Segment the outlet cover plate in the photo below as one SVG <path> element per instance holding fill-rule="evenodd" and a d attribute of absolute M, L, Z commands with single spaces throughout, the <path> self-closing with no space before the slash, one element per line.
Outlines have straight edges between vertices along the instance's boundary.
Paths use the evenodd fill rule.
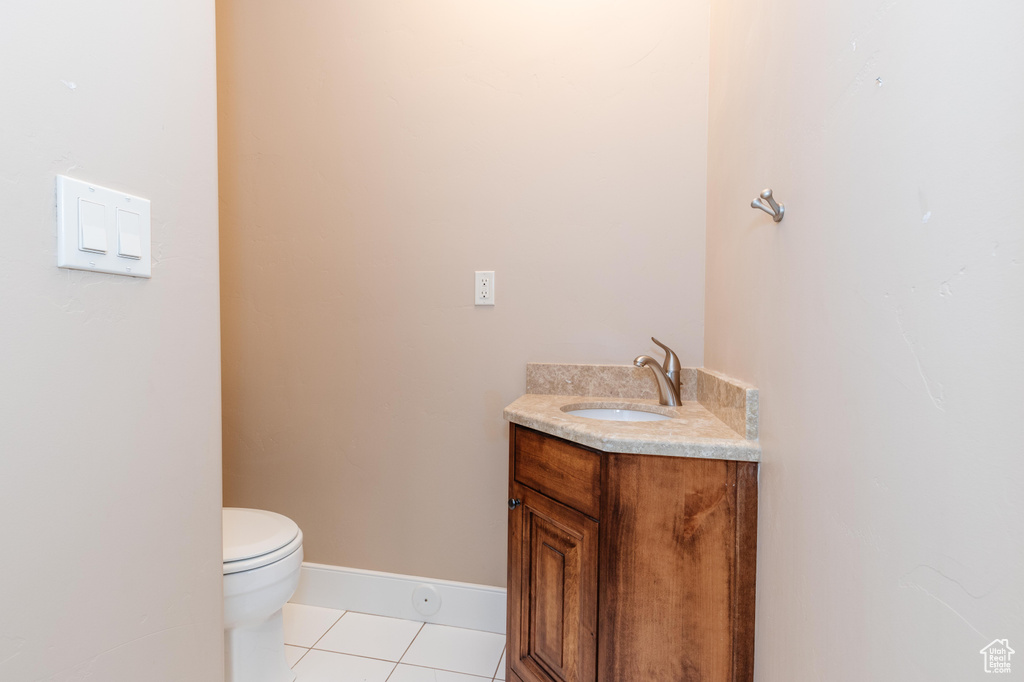
<path fill-rule="evenodd" d="M 475 305 L 480 306 L 491 306 L 495 305 L 495 271 L 475 271 Z"/>

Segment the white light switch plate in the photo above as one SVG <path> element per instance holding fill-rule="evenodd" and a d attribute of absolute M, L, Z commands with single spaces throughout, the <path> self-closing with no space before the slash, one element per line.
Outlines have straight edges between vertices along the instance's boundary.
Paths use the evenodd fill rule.
<path fill-rule="evenodd" d="M 151 221 L 149 200 L 64 176 L 57 176 L 57 226 L 58 244 L 57 265 L 60 267 L 147 278 L 151 277 Z"/>

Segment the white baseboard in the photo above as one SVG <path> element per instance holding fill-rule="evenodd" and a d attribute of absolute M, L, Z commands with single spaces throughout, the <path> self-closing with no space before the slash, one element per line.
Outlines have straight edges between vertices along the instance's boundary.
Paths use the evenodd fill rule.
<path fill-rule="evenodd" d="M 302 566 L 299 585 L 291 601 L 297 603 L 473 629 L 502 634 L 506 632 L 506 590 L 502 588 L 304 562 Z M 413 591 L 423 585 L 432 586 L 440 598 L 440 608 L 432 615 L 423 615 L 414 608 Z"/>

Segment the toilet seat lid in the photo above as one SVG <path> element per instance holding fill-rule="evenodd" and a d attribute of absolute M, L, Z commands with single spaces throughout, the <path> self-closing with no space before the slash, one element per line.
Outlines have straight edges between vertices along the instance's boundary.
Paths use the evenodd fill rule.
<path fill-rule="evenodd" d="M 299 534 L 299 528 L 291 519 L 280 514 L 264 510 L 241 508 L 223 508 L 223 563 L 240 561 L 268 554 L 289 545 Z"/>

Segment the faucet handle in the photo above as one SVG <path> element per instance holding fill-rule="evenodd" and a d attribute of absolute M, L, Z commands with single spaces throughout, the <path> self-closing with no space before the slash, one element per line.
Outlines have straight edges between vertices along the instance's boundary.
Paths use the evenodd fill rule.
<path fill-rule="evenodd" d="M 663 365 L 664 370 L 667 374 L 678 373 L 681 368 L 681 364 L 678 357 L 670 348 L 653 337 L 650 337 L 652 341 L 666 352 L 666 356 Z"/>

